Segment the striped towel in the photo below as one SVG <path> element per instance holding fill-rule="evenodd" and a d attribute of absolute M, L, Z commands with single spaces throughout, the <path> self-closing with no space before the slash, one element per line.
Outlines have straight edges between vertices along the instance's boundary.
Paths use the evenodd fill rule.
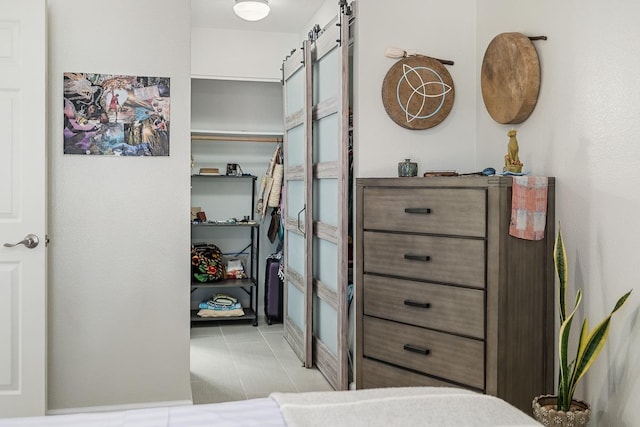
<path fill-rule="evenodd" d="M 547 177 L 537 176 L 514 176 L 512 187 L 512 211 L 509 232 L 511 236 L 527 240 L 542 240 L 545 235 L 547 200 L 547 193 L 548 181 Z"/>

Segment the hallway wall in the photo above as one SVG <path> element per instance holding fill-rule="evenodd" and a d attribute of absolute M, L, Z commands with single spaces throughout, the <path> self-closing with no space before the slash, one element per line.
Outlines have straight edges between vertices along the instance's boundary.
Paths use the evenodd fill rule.
<path fill-rule="evenodd" d="M 49 80 L 48 106 L 49 136 L 49 227 L 48 398 L 49 410 L 64 410 L 70 408 L 171 401 L 188 402 L 191 398 L 189 370 L 189 294 L 186 281 L 189 274 L 189 136 L 190 0 L 109 0 L 48 0 Z M 64 72 L 78 72 L 171 77 L 171 109 L 170 156 L 137 158 L 97 156 L 63 155 L 62 85 Z"/>

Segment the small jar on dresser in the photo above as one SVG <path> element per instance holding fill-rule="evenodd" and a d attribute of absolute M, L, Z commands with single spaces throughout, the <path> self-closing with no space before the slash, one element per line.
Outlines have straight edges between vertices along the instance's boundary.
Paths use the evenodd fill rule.
<path fill-rule="evenodd" d="M 457 177 L 393 178 L 362 178 L 356 180 L 356 387 L 438 386 L 461 387 L 497 396 L 529 413 L 533 396 L 554 392 L 554 268 L 552 256 L 555 230 L 555 178 L 548 178 L 546 227 L 543 240 L 524 240 L 510 235 L 512 178 L 501 176 L 461 176 Z"/>

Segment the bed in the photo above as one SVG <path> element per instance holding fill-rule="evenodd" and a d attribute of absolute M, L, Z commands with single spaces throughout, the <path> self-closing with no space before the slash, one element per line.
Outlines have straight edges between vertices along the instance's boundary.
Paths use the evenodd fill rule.
<path fill-rule="evenodd" d="M 401 387 L 350 391 L 291 393 L 272 393 L 269 397 L 224 403 L 166 407 L 108 412 L 7 419 L 0 419 L 1 427 L 209 427 L 242 427 L 255 426 L 266 427 L 365 426 L 369 427 L 386 426 L 464 426 L 475 427 L 502 426 L 519 427 L 540 425 L 535 420 L 504 401 L 495 397 L 456 388 L 436 387 Z"/>

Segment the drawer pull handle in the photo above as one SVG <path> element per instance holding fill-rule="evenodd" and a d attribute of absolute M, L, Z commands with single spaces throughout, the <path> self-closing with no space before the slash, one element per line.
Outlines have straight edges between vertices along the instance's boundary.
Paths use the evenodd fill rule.
<path fill-rule="evenodd" d="M 421 261 L 426 262 L 430 261 L 430 256 L 422 255 L 416 255 L 408 254 L 404 254 L 404 259 L 407 260 Z"/>
<path fill-rule="evenodd" d="M 429 355 L 431 350 L 420 347 L 414 346 L 410 344 L 405 344 L 403 348 L 408 351 L 425 355 Z"/>
<path fill-rule="evenodd" d="M 406 208 L 404 209 L 405 213 L 414 214 L 431 214 L 431 209 L 429 208 Z"/>
<path fill-rule="evenodd" d="M 404 301 L 404 304 L 408 306 L 423 308 L 430 308 L 430 303 L 420 302 L 407 299 L 407 300 Z"/>

